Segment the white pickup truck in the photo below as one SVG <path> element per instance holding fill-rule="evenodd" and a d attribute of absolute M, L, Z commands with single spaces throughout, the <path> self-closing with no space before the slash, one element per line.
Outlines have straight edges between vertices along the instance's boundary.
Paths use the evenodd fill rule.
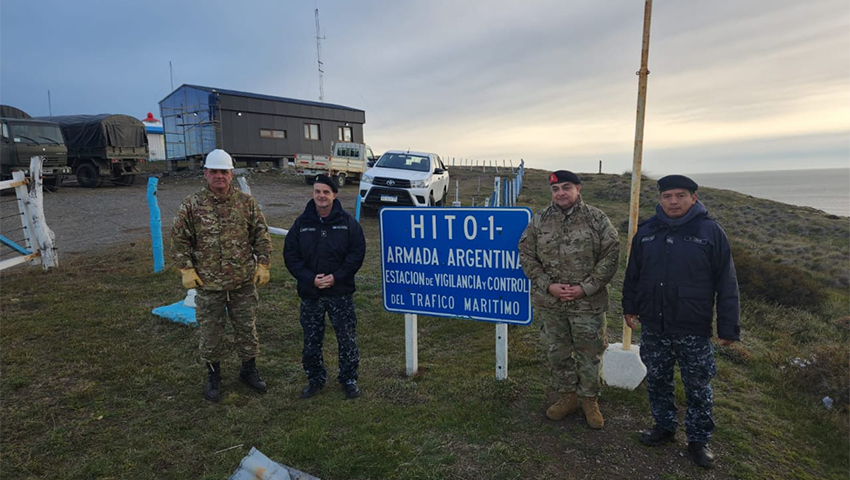
<path fill-rule="evenodd" d="M 360 180 L 362 175 L 376 159 L 370 147 L 364 144 L 345 142 L 332 144 L 331 156 L 304 154 L 296 154 L 295 159 L 295 166 L 299 175 L 303 175 L 307 184 L 312 184 L 318 174 L 328 175 L 335 179 L 340 188 L 352 180 Z"/>
<path fill-rule="evenodd" d="M 442 206 L 446 203 L 450 179 L 449 172 L 439 156 L 432 153 L 392 150 L 384 153 L 371 169 L 364 173 L 361 179 L 359 189 L 365 206 L 372 208 L 379 208 L 383 206 Z"/>

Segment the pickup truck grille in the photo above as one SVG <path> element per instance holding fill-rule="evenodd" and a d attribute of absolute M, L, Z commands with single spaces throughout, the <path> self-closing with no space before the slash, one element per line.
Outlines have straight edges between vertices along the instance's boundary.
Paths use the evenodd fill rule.
<path fill-rule="evenodd" d="M 375 177 L 372 185 L 379 186 L 385 186 L 393 188 L 411 188 L 410 180 L 404 179 L 398 179 L 382 177 Z"/>
<path fill-rule="evenodd" d="M 385 205 L 408 206 L 416 206 L 408 190 L 374 187 L 369 190 L 368 196 L 364 200 L 367 205 Z M 397 201 L 395 202 L 385 202 L 381 200 L 381 197 L 386 195 L 396 197 Z"/>

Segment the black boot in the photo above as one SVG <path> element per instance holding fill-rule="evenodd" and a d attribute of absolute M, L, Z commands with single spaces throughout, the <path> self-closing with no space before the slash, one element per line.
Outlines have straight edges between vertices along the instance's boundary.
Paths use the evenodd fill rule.
<path fill-rule="evenodd" d="M 664 430 L 655 425 L 651 430 L 641 432 L 639 439 L 642 444 L 649 446 L 658 446 L 675 440 L 675 430 L 671 431 Z"/>
<path fill-rule="evenodd" d="M 267 389 L 266 383 L 259 377 L 255 362 L 255 359 L 251 359 L 243 362 L 239 376 L 240 380 L 252 389 L 260 393 L 265 393 Z"/>
<path fill-rule="evenodd" d="M 220 362 L 215 362 L 213 363 L 206 363 L 208 374 L 204 392 L 205 399 L 214 402 L 219 402 L 220 376 Z"/>
<path fill-rule="evenodd" d="M 353 399 L 358 397 L 361 395 L 361 391 L 356 382 L 356 381 L 351 380 L 342 385 L 342 387 L 348 399 Z"/>
<path fill-rule="evenodd" d="M 692 460 L 697 465 L 704 468 L 712 468 L 714 465 L 714 456 L 705 442 L 688 442 L 688 451 Z"/>
<path fill-rule="evenodd" d="M 323 384 L 311 382 L 302 390 L 301 397 L 303 399 L 309 398 L 314 396 L 323 388 Z"/>

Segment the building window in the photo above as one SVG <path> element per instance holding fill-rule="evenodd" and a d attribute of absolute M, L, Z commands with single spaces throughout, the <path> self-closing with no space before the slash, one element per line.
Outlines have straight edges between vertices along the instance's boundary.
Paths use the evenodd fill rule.
<path fill-rule="evenodd" d="M 319 129 L 319 124 L 304 124 L 304 138 L 311 140 L 320 140 Z"/>
<path fill-rule="evenodd" d="M 346 126 L 338 127 L 338 141 L 351 142 L 353 137 L 352 132 L 352 127 Z"/>
<path fill-rule="evenodd" d="M 282 130 L 278 130 L 260 129 L 260 137 L 264 138 L 287 139 L 286 131 Z"/>

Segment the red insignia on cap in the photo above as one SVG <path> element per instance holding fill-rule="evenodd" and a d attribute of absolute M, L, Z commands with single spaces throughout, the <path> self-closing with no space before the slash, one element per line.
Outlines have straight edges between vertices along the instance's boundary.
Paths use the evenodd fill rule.
<path fill-rule="evenodd" d="M 557 183 L 558 179 L 555 173 L 551 173 L 549 177 L 549 180 L 550 184 Z"/>

